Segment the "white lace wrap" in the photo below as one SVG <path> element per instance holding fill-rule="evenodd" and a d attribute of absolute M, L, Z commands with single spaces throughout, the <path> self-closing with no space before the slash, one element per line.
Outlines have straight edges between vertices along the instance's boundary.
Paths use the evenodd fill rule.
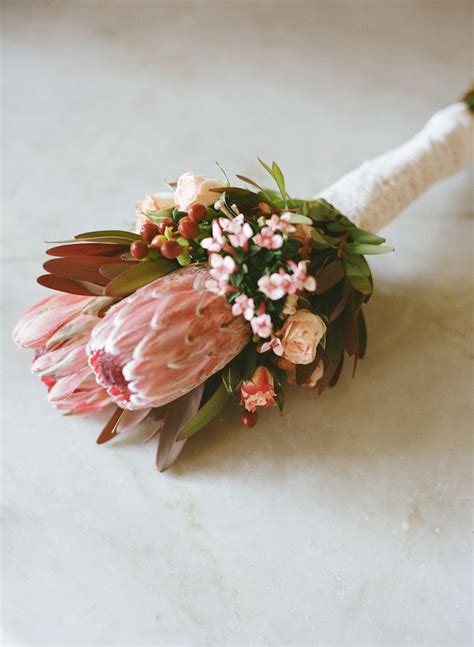
<path fill-rule="evenodd" d="M 435 182 L 457 172 L 469 164 L 472 160 L 474 137 L 474 119 L 464 103 L 455 103 L 434 114 L 419 133 L 405 144 L 383 155 L 365 162 L 358 168 L 344 176 L 317 196 L 325 199 L 364 230 L 375 232 L 386 225 Z"/>

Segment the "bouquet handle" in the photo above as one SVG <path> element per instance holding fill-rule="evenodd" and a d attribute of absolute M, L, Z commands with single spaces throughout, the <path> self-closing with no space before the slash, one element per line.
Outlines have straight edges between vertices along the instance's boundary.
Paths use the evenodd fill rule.
<path fill-rule="evenodd" d="M 386 225 L 434 183 L 461 170 L 471 162 L 474 138 L 474 123 L 473 114 L 465 102 L 457 102 L 435 113 L 420 132 L 405 144 L 385 154 L 365 162 L 358 168 L 346 175 L 316 196 L 329 202 L 361 228 L 375 233 Z"/>

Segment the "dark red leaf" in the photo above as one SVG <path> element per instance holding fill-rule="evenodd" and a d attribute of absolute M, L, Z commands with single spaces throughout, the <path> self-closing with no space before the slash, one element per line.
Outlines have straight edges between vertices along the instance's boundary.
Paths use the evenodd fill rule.
<path fill-rule="evenodd" d="M 77 295 L 92 296 L 97 296 L 97 292 L 94 292 L 83 285 L 74 281 L 62 278 L 49 274 L 43 275 L 37 278 L 37 282 L 44 287 L 59 291 Z"/>
<path fill-rule="evenodd" d="M 109 282 L 104 276 L 100 274 L 99 268 L 105 265 L 113 263 L 123 263 L 120 257 L 115 258 L 99 256 L 84 256 L 80 257 L 56 258 L 48 261 L 43 265 L 44 269 L 58 277 L 75 280 L 92 282 L 101 285 L 105 285 Z"/>
<path fill-rule="evenodd" d="M 126 409 L 117 408 L 114 412 L 111 417 L 106 424 L 96 441 L 97 444 L 103 444 L 107 442 L 117 435 L 117 428 L 121 418 L 126 412 Z"/>
<path fill-rule="evenodd" d="M 110 256 L 119 255 L 129 250 L 129 245 L 108 244 L 100 243 L 80 243 L 78 244 L 62 245 L 50 248 L 45 252 L 49 255 L 59 257 L 70 257 L 88 255 L 97 255 Z"/>

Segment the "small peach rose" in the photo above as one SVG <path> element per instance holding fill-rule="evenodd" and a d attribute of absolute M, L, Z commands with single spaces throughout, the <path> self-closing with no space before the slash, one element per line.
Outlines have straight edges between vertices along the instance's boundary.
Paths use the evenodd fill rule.
<path fill-rule="evenodd" d="M 217 188 L 223 184 L 214 179 L 195 175 L 190 171 L 181 175 L 178 179 L 174 197 L 177 207 L 182 211 L 187 211 L 194 204 L 203 204 L 205 207 L 213 204 L 219 199 L 219 194 L 211 190 Z"/>
<path fill-rule="evenodd" d="M 269 370 L 265 367 L 259 366 L 255 371 L 251 379 L 242 383 L 241 388 L 241 405 L 243 404 L 246 410 L 254 413 L 257 407 L 261 407 L 266 408 L 274 405 L 276 396 L 274 389 L 274 381 L 273 376 Z"/>
<path fill-rule="evenodd" d="M 318 316 L 305 309 L 300 309 L 286 320 L 282 330 L 283 337 L 282 342 L 284 350 L 283 356 L 291 362 L 295 364 L 309 364 L 315 359 L 317 346 L 326 332 L 326 326 L 323 320 Z"/>

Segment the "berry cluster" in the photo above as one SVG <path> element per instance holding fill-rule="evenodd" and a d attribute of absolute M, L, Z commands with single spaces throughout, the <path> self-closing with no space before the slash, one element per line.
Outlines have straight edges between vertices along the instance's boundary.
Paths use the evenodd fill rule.
<path fill-rule="evenodd" d="M 207 219 L 207 208 L 201 204 L 195 204 L 189 208 L 188 212 L 184 214 L 176 209 L 172 213 L 173 217 L 164 217 L 156 224 L 150 221 L 145 222 L 141 227 L 139 232 L 142 239 L 133 241 L 130 246 L 130 255 L 137 260 L 142 260 L 148 257 L 151 249 L 158 250 L 162 257 L 168 259 L 176 259 L 187 252 L 190 242 L 196 239 L 200 233 L 199 225 Z"/>

